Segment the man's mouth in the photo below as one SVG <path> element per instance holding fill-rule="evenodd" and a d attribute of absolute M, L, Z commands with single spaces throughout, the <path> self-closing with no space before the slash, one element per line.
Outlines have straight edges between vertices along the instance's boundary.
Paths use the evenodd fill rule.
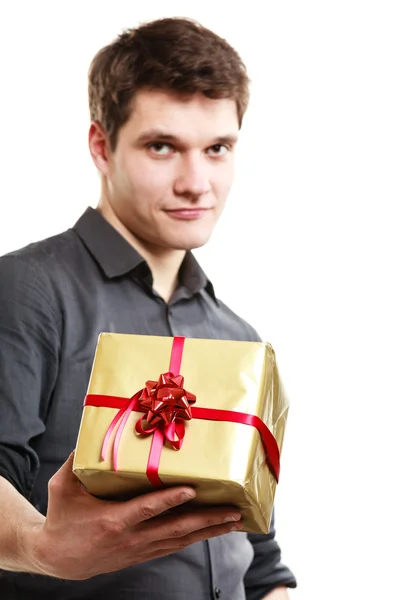
<path fill-rule="evenodd" d="M 209 208 L 179 208 L 175 209 L 169 209 L 164 211 L 173 218 L 187 220 L 200 218 L 209 211 L 212 210 Z"/>

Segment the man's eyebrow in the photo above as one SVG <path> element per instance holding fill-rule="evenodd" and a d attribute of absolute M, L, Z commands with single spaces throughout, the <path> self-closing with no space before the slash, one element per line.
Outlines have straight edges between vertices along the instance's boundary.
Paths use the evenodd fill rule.
<path fill-rule="evenodd" d="M 212 145 L 216 144 L 220 144 L 233 145 L 237 143 L 238 139 L 238 135 L 234 134 L 228 134 L 230 135 L 226 135 L 217 137 Z"/>
<path fill-rule="evenodd" d="M 137 138 L 136 143 L 140 144 L 155 141 L 177 143 L 181 144 L 184 143 L 178 136 L 171 134 L 167 133 L 160 129 L 151 129 L 146 131 L 145 131 Z M 209 145 L 211 146 L 219 144 L 234 145 L 238 140 L 238 136 L 235 134 L 226 134 L 228 135 L 218 136 L 213 139 Z"/>

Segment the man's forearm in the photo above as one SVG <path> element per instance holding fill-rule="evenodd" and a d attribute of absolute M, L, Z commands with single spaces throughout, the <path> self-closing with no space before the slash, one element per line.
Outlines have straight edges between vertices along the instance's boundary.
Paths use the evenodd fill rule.
<path fill-rule="evenodd" d="M 26 543 L 28 531 L 33 531 L 36 526 L 42 524 L 45 519 L 7 480 L 0 476 L 0 569 L 11 571 L 26 572 L 37 572 L 30 560 L 30 554 Z"/>
<path fill-rule="evenodd" d="M 289 596 L 286 587 L 280 587 L 275 589 L 264 597 L 264 600 L 289 600 Z"/>

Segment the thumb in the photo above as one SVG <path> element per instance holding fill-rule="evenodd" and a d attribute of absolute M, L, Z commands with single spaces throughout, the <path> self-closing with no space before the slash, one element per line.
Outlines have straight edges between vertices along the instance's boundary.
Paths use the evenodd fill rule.
<path fill-rule="evenodd" d="M 52 479 L 56 483 L 64 488 L 64 486 L 71 491 L 80 489 L 81 485 L 80 481 L 77 477 L 73 472 L 73 467 L 75 451 L 72 451 L 64 464 L 60 468 L 55 474 Z"/>

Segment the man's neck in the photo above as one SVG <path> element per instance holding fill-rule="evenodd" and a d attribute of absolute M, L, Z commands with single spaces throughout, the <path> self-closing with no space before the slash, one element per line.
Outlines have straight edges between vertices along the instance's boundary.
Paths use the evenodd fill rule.
<path fill-rule="evenodd" d="M 152 273 L 153 279 L 153 288 L 168 304 L 179 282 L 178 277 L 180 268 L 185 255 L 185 251 L 171 251 L 168 253 L 161 253 L 157 255 L 153 253 L 148 252 L 144 249 L 143 251 L 135 247 L 146 260 Z"/>
<path fill-rule="evenodd" d="M 181 265 L 185 256 L 185 250 L 177 250 L 151 247 L 144 243 L 131 233 L 115 215 L 108 203 L 101 201 L 97 208 L 102 215 L 128 242 L 146 261 L 151 271 L 153 279 L 153 289 L 168 303 L 178 285 L 178 276 Z"/>

